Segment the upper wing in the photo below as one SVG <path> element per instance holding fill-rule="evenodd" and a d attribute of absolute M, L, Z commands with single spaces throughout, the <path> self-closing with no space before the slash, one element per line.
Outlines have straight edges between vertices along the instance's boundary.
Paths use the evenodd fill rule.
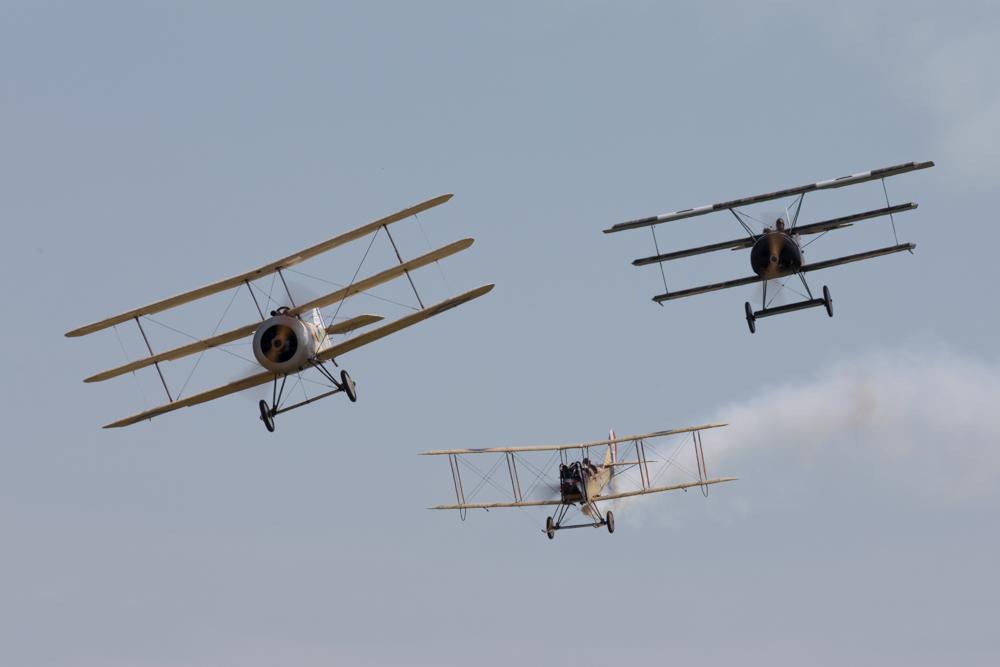
<path fill-rule="evenodd" d="M 455 307 L 489 292 L 495 285 L 489 284 L 469 291 L 454 297 L 335 345 L 318 355 L 317 359 L 325 361 L 440 313 Z M 199 404 L 269 382 L 275 377 L 274 373 L 268 371 L 187 397 L 108 424 L 105 428 L 120 427 L 136 423 L 181 408 Z"/>
<path fill-rule="evenodd" d="M 815 223 L 795 227 L 790 233 L 804 235 L 819 233 L 849 226 L 858 221 L 917 209 L 917 203 L 911 203 L 899 205 Z M 756 239 L 744 238 L 691 249 L 662 254 L 635 260 L 631 263 L 636 266 L 640 266 L 682 258 L 730 248 L 735 249 L 750 248 Z"/>
<path fill-rule="evenodd" d="M 621 493 L 606 495 L 600 495 L 592 498 L 592 500 L 597 501 L 611 500 L 621 498 L 656 493 L 671 490 L 681 489 L 698 486 L 704 486 L 724 482 L 737 480 L 740 478 L 719 478 L 715 479 L 674 485 Z"/>
<path fill-rule="evenodd" d="M 245 281 L 257 279 L 275 272 L 279 269 L 288 268 L 373 232 L 384 225 L 388 225 L 444 203 L 451 199 L 453 194 L 446 194 L 434 198 L 367 224 L 328 240 L 254 270 L 166 299 L 82 327 L 65 334 L 68 337 L 83 336 L 141 316 L 157 313 L 225 290 L 237 287 Z"/>
<path fill-rule="evenodd" d="M 604 230 L 604 234 L 653 225 L 664 222 L 702 215 L 715 211 L 729 209 L 773 200 L 796 195 L 815 190 L 832 189 L 887 177 L 934 166 L 933 162 L 913 162 L 861 173 L 779 191 L 661 215 L 615 224 L 609 229 Z"/>
<path fill-rule="evenodd" d="M 473 239 L 466 238 L 415 258 L 289 310 L 288 315 L 295 316 L 308 312 L 315 308 L 324 308 L 358 293 L 363 292 L 403 275 L 407 271 L 415 270 L 468 248 L 473 244 Z M 85 382 L 101 381 L 154 364 L 160 361 L 173 360 L 211 348 L 219 346 L 254 334 L 260 323 L 258 322 L 134 361 L 88 378 Z M 327 334 L 345 333 L 382 319 L 380 316 L 364 315 L 327 328 Z"/>
<path fill-rule="evenodd" d="M 471 449 L 439 450 L 424 452 L 419 455 L 473 454 L 486 453 L 497 453 L 578 449 L 605 445 L 636 440 L 645 439 L 726 426 L 723 422 L 676 429 L 646 434 L 636 435 L 612 439 L 579 444 L 555 446 L 537 446 L 502 448 Z"/>

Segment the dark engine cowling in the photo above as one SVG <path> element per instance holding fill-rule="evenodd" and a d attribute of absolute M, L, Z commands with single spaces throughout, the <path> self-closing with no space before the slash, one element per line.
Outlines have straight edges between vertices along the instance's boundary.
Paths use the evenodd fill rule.
<path fill-rule="evenodd" d="M 316 354 L 317 341 L 308 324 L 299 319 L 285 315 L 277 315 L 263 322 L 254 335 L 253 352 L 258 362 L 267 370 L 278 373 L 291 373 L 297 371 Z"/>
<path fill-rule="evenodd" d="M 751 251 L 751 265 L 754 272 L 762 278 L 769 280 L 792 274 L 800 269 L 803 261 L 801 251 L 794 237 L 782 232 L 766 232 L 756 242 Z"/>

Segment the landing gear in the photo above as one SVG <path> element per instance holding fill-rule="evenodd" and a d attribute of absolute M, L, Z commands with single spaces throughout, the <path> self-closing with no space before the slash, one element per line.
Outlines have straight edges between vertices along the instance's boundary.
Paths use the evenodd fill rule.
<path fill-rule="evenodd" d="M 827 286 L 823 286 L 823 299 L 825 307 L 829 317 L 833 317 L 832 296 L 831 298 L 830 292 Z"/>
<path fill-rule="evenodd" d="M 605 521 L 609 533 L 614 533 L 614 517 L 612 512 L 608 511 L 606 515 L 606 521 Z"/>
<path fill-rule="evenodd" d="M 267 401 L 261 399 L 259 406 L 261 414 L 261 418 L 268 432 L 274 432 L 275 428 L 273 414 L 269 408 L 268 409 Z"/>
<path fill-rule="evenodd" d="M 547 517 L 546 524 L 546 531 L 545 531 L 547 535 L 550 540 L 554 538 L 555 531 L 553 518 L 551 517 Z"/>
<path fill-rule="evenodd" d="M 341 381 L 340 386 L 345 392 L 352 403 L 357 401 L 357 396 L 354 382 L 346 371 L 342 370 L 340 374 Z"/>
<path fill-rule="evenodd" d="M 747 322 L 751 333 L 755 333 L 755 319 L 754 312 L 749 302 L 745 302 L 745 310 Z"/>

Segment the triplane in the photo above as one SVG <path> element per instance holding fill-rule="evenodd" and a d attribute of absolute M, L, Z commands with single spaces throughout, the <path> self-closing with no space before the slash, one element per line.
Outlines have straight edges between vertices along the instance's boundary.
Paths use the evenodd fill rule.
<path fill-rule="evenodd" d="M 933 162 L 913 162 L 760 195 L 616 224 L 603 232 L 610 233 L 645 227 L 652 228 L 657 255 L 634 260 L 634 266 L 658 264 L 668 261 L 725 249 L 736 250 L 750 248 L 750 262 L 754 276 L 670 292 L 664 283 L 665 293 L 652 298 L 657 303 L 699 294 L 763 282 L 762 309 L 754 311 L 749 302 L 745 302 L 745 315 L 751 333 L 755 332 L 757 319 L 808 308 L 824 306 L 829 317 L 833 316 L 832 298 L 826 285 L 822 289 L 822 297 L 814 297 L 805 279 L 805 273 L 862 260 L 914 249 L 916 244 L 904 243 L 879 249 L 809 264 L 805 263 L 801 235 L 824 234 L 832 230 L 852 226 L 855 222 L 889 215 L 895 235 L 894 214 L 917 209 L 915 202 L 890 207 L 884 185 L 884 178 L 934 166 Z M 654 225 L 729 209 L 746 233 L 746 237 L 691 249 L 660 254 Z M 805 193 L 837 188 L 882 179 L 887 207 L 857 214 L 799 226 L 798 219 Z M 802 301 L 770 308 L 767 298 L 767 281 L 789 278 L 794 275 L 798 276 L 806 292 Z M 789 197 L 796 197 L 775 222 L 759 221 L 737 208 Z M 762 226 L 762 231 L 754 231 L 749 224 L 755 222 Z"/>
<path fill-rule="evenodd" d="M 134 319 L 151 355 L 87 378 L 84 382 L 98 382 L 151 366 L 156 367 L 168 398 L 168 403 L 108 424 L 105 428 L 126 426 L 184 407 L 192 406 L 273 381 L 272 400 L 259 402 L 260 417 L 268 431 L 274 431 L 274 416 L 337 393 L 345 393 L 351 402 L 357 401 L 356 385 L 344 369 L 337 375 L 324 365 L 346 353 L 488 293 L 495 285 L 484 285 L 426 307 L 416 292 L 410 272 L 466 249 L 474 243 L 470 237 L 404 262 L 389 231 L 389 225 L 447 202 L 454 195 L 446 194 L 372 222 L 249 272 L 99 321 L 67 333 L 68 337 L 84 336 Z M 245 286 L 252 297 L 261 321 L 155 354 L 142 326 L 141 318 L 229 289 L 238 290 Z M 398 265 L 305 303 L 296 305 L 282 271 L 337 247 L 384 230 L 399 261 Z M 177 400 L 171 394 L 159 364 L 218 347 L 253 335 L 253 354 L 263 371 L 233 382 Z M 327 326 L 320 310 L 404 275 L 409 279 L 421 308 L 411 314 L 336 343 L 329 337 L 353 332 L 383 319 L 376 315 L 362 315 Z M 316 369 L 329 384 L 331 390 L 296 404 L 281 407 L 287 378 L 312 368 Z M 280 280 L 292 306 L 273 309 L 266 318 L 254 291 L 259 289 L 253 282 L 275 274 Z"/>
<path fill-rule="evenodd" d="M 449 458 L 457 504 L 428 508 L 435 510 L 459 510 L 463 521 L 468 509 L 518 508 L 548 506 L 555 507 L 554 513 L 547 518 L 544 531 L 551 540 L 557 531 L 576 528 L 605 527 L 612 534 L 615 528 L 614 515 L 610 509 L 602 512 L 597 503 L 693 487 L 701 487 L 706 497 L 708 485 L 737 480 L 733 478 L 708 479 L 700 431 L 728 425 L 717 423 L 618 438 L 612 430 L 610 439 L 580 444 L 565 445 L 429 451 L 420 455 L 445 455 Z M 671 454 L 663 454 L 663 462 L 647 458 L 647 449 L 657 452 L 648 440 L 678 434 L 688 434 Z M 523 455 L 543 451 L 553 451 L 559 456 L 558 479 L 550 481 L 545 470 L 549 465 L 536 467 Z M 469 502 L 488 484 L 505 494 L 512 502 L 473 503 Z M 654 486 L 667 469 L 679 469 L 696 481 L 664 486 Z M 469 461 L 460 458 L 472 454 L 503 454 L 487 472 L 482 471 Z M 689 438 L 694 443 L 696 471 L 678 464 L 677 455 Z M 465 467 L 478 475 L 480 481 L 466 497 L 459 461 L 464 460 Z M 509 474 L 510 492 L 492 479 L 505 463 Z M 519 466 L 521 471 L 527 471 L 535 478 L 522 494 Z M 555 493 L 558 497 L 539 500 L 530 500 L 535 491 Z M 603 462 L 595 463 L 591 458 L 591 448 L 603 448 Z M 624 448 L 626 456 L 631 452 L 633 460 L 618 460 L 618 446 L 628 442 Z M 566 523 L 575 517 L 574 508 L 590 520 L 582 523 Z M 610 488 L 613 482 L 616 487 L 639 487 L 624 491 Z M 581 458 L 571 461 L 569 453 L 577 451 Z M 658 462 L 662 465 L 654 468 L 651 477 L 649 464 Z"/>

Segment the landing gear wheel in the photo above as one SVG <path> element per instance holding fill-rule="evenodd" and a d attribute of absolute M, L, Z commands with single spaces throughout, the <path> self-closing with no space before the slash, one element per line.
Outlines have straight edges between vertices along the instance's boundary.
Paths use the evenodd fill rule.
<path fill-rule="evenodd" d="M 554 538 L 555 529 L 553 519 L 551 516 L 547 517 L 546 526 L 546 531 L 547 535 L 550 540 Z"/>
<path fill-rule="evenodd" d="M 606 523 L 609 534 L 614 532 L 614 517 L 612 512 L 608 511 L 606 515 Z"/>
<path fill-rule="evenodd" d="M 270 433 L 275 431 L 274 419 L 265 400 L 260 400 L 259 405 L 261 416 L 261 420 L 263 421 L 266 428 Z"/>
<path fill-rule="evenodd" d="M 345 370 L 342 370 L 340 375 L 341 377 L 341 382 L 343 389 L 352 403 L 357 401 L 357 396 L 354 382 Z"/>
<path fill-rule="evenodd" d="M 829 317 L 833 317 L 832 296 L 831 298 L 830 292 L 827 286 L 823 286 L 823 290 L 824 304 Z"/>
<path fill-rule="evenodd" d="M 755 319 L 754 315 L 753 310 L 749 302 L 745 302 L 745 310 L 747 322 L 751 333 L 755 333 Z"/>

